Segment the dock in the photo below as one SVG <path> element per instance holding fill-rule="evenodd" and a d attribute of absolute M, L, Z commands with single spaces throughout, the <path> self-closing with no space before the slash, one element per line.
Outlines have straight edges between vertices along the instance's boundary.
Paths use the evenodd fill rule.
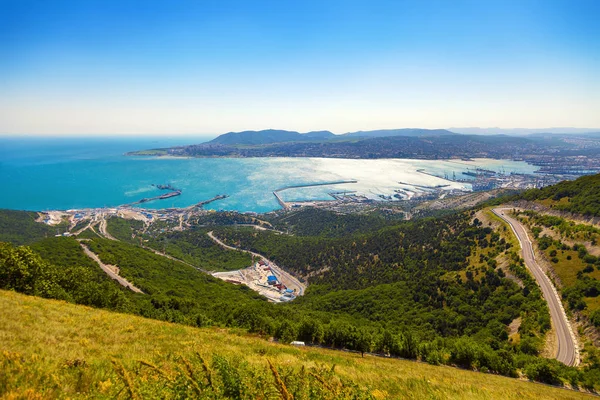
<path fill-rule="evenodd" d="M 143 198 L 135 202 L 124 205 L 125 206 L 131 206 L 135 205 L 149 202 L 157 200 L 161 200 L 170 198 L 175 197 L 181 195 L 182 191 L 174 191 L 172 192 L 166 193 L 161 195 L 149 198 Z"/>
<path fill-rule="evenodd" d="M 202 201 L 194 205 L 189 207 L 190 208 L 201 208 L 205 205 L 218 200 L 224 199 L 230 197 L 226 194 L 219 194 L 221 195 L 216 195 L 216 196 L 210 199 Z"/>
<path fill-rule="evenodd" d="M 426 190 L 425 189 L 431 190 L 432 189 L 439 189 L 444 188 L 450 186 L 449 184 L 441 185 L 430 186 L 424 185 L 413 184 L 400 181 L 397 183 L 404 185 L 412 186 L 416 188 L 422 189 Z M 420 170 L 416 172 L 421 172 L 424 170 Z"/>
<path fill-rule="evenodd" d="M 276 198 L 278 202 L 284 210 L 288 210 L 290 207 L 280 196 L 278 193 L 277 189 L 276 191 L 273 191 L 273 194 Z"/>

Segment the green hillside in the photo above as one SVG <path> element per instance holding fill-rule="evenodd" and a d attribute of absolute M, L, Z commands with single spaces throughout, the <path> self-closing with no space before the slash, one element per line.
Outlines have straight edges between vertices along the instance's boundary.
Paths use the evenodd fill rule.
<path fill-rule="evenodd" d="M 593 398 L 585 394 L 488 374 L 483 374 L 454 368 L 376 357 L 316 348 L 298 348 L 268 342 L 262 339 L 219 328 L 199 329 L 74 305 L 60 301 L 42 299 L 0 290 L 0 398 L 52 399 L 57 398 L 152 398 L 323 399 L 390 399 L 394 398 L 431 399 L 568 399 Z"/>
<path fill-rule="evenodd" d="M 52 227 L 45 224 L 36 222 L 39 215 L 35 212 L 0 209 L 0 241 L 9 242 L 16 244 L 29 244 L 47 237 L 51 237 L 66 230 L 64 225 Z"/>
<path fill-rule="evenodd" d="M 573 181 L 566 181 L 539 189 L 528 190 L 518 197 L 528 200 L 536 200 L 541 201 L 550 206 L 557 209 L 588 216 L 600 216 L 600 174 L 581 177 Z"/>
<path fill-rule="evenodd" d="M 120 275 L 142 290 L 143 295 L 125 289 L 110 279 L 85 254 L 74 237 L 49 238 L 38 241 L 28 247 L 17 247 L 7 244 L 0 244 L 0 288 L 196 327 L 215 326 L 259 335 L 265 340 L 272 337 L 287 343 L 296 340 L 337 349 L 372 352 L 422 361 L 435 365 L 456 365 L 467 369 L 495 373 L 512 377 L 525 376 L 536 381 L 598 390 L 599 362 L 593 357 L 581 368 L 567 367 L 556 361 L 540 357 L 550 325 L 547 307 L 536 284 L 527 273 L 507 232 L 496 232 L 473 221 L 469 212 L 434 219 L 423 219 L 407 222 L 386 221 L 387 227 L 339 237 L 291 236 L 249 228 L 213 227 L 215 234 L 232 245 L 255 249 L 310 282 L 306 295 L 286 304 L 273 304 L 245 286 L 236 286 L 214 278 L 190 265 L 157 254 L 132 242 L 117 241 L 93 237 L 82 242 L 105 263 L 118 266 Z M 207 241 L 204 227 L 180 232 L 156 229 L 141 234 L 132 224 L 120 237 L 140 236 L 141 242 L 193 262 L 210 257 L 215 266 L 227 269 L 228 262 L 244 263 L 240 253 L 219 248 Z M 299 220 L 294 222 L 295 232 L 305 231 Z M 521 286 L 508 277 L 507 273 L 519 276 Z M 331 218 L 332 224 L 342 223 L 347 219 Z M 500 259 L 506 260 L 503 269 L 497 265 Z M 514 333 L 508 325 L 518 324 Z"/>

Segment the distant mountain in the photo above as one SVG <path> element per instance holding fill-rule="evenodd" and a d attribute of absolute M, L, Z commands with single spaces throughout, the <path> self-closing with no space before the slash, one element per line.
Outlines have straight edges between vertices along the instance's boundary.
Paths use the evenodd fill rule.
<path fill-rule="evenodd" d="M 226 133 L 208 142 L 210 144 L 233 145 L 255 145 L 303 141 L 326 140 L 336 136 L 328 131 L 317 131 L 305 133 L 301 133 L 294 131 L 280 130 L 268 129 L 270 130 L 233 132 Z"/>
<path fill-rule="evenodd" d="M 497 134 L 520 135 L 538 134 L 542 133 L 549 134 L 579 134 L 596 133 L 600 132 L 600 128 L 579 128 L 565 127 L 543 128 L 512 128 L 508 129 L 495 127 L 488 128 L 472 127 L 454 127 L 449 129 L 449 131 L 462 134 L 469 134 L 482 135 Z"/>
<path fill-rule="evenodd" d="M 365 131 L 350 132 L 340 135 L 336 135 L 329 131 L 314 131 L 306 133 L 301 133 L 294 131 L 280 130 L 268 129 L 270 130 L 253 131 L 231 132 L 221 135 L 207 143 L 209 144 L 230 145 L 256 145 L 291 142 L 320 141 L 327 141 L 334 138 L 346 139 L 357 138 L 372 138 L 397 136 L 414 137 L 443 136 L 453 136 L 458 134 L 444 129 L 437 129 L 431 130 L 427 129 L 407 128 L 405 129 L 396 129 Z"/>
<path fill-rule="evenodd" d="M 438 136 L 456 135 L 457 133 L 442 129 L 430 129 L 408 128 L 402 129 L 391 129 L 381 130 L 363 131 L 351 132 L 341 135 L 345 137 L 363 137 L 368 138 L 398 136 L 415 137 Z"/>
<path fill-rule="evenodd" d="M 302 134 L 301 134 L 304 138 L 319 139 L 327 140 L 337 136 L 336 135 L 329 131 L 314 131 Z"/>

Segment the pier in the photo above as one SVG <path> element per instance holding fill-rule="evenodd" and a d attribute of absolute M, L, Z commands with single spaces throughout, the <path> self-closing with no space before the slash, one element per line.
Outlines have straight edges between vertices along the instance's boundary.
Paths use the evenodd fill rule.
<path fill-rule="evenodd" d="M 430 186 L 414 184 L 413 184 L 400 181 L 397 183 L 404 185 L 412 186 L 416 188 L 423 189 L 430 189 L 428 190 L 435 189 L 439 189 L 450 186 L 449 184 L 441 185 Z M 419 170 L 416 172 L 420 172 L 422 173 L 423 170 Z"/>
<path fill-rule="evenodd" d="M 226 194 L 220 194 L 222 195 L 217 195 L 214 197 L 210 199 L 202 201 L 188 208 L 201 208 L 205 205 L 218 200 L 224 199 L 230 197 Z"/>
<path fill-rule="evenodd" d="M 273 194 L 276 198 L 278 202 L 284 210 L 287 210 L 291 207 L 279 196 L 278 191 L 273 191 Z"/>
<path fill-rule="evenodd" d="M 149 198 L 143 198 L 137 201 L 132 203 L 126 204 L 123 206 L 131 206 L 135 205 L 149 202 L 157 200 L 161 200 L 170 198 L 175 197 L 181 195 L 182 191 L 174 191 L 157 196 Z"/>

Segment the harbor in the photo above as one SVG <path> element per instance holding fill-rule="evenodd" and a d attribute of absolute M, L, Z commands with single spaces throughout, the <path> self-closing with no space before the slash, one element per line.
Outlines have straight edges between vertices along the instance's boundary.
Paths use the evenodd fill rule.
<path fill-rule="evenodd" d="M 273 194 L 282 208 L 282 209 L 287 210 L 293 207 L 289 204 L 279 195 L 280 192 L 291 189 L 306 188 L 312 187 L 327 186 L 345 184 L 353 184 L 359 182 L 356 180 L 348 180 L 344 181 L 323 182 L 319 183 L 307 184 L 291 185 L 280 188 L 273 191 Z M 335 199 L 340 199 L 337 197 L 332 194 L 329 194 Z"/>

